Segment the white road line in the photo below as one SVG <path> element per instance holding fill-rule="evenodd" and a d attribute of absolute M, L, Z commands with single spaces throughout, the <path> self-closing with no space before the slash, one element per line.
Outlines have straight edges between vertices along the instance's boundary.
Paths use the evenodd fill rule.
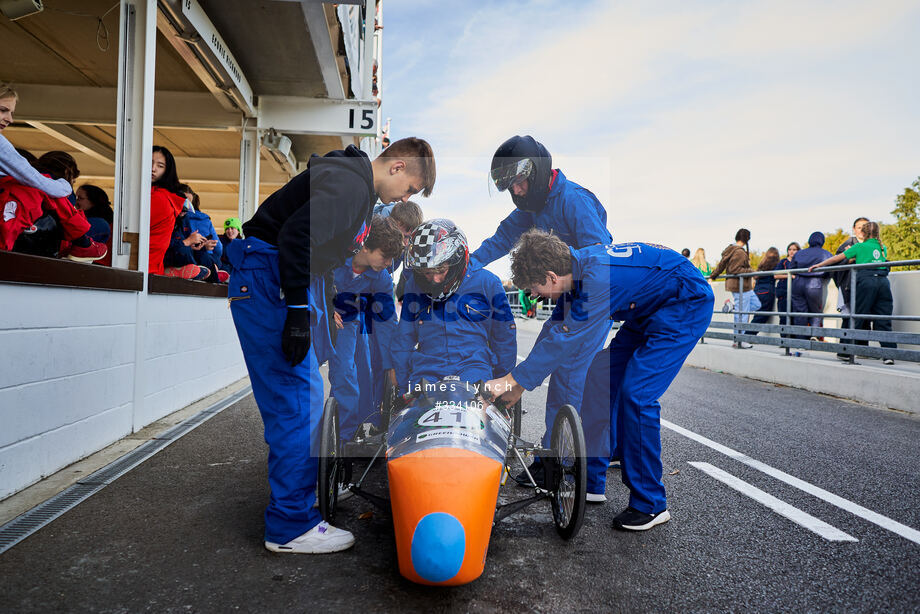
<path fill-rule="evenodd" d="M 912 528 L 802 480 L 747 456 L 741 453 L 670 422 L 662 418 L 661 425 L 715 450 L 729 457 L 821 499 L 840 508 L 901 536 L 915 543 L 920 544 L 920 532 Z"/>
<path fill-rule="evenodd" d="M 706 473 L 710 476 L 758 502 L 782 516 L 830 541 L 837 541 L 858 542 L 856 538 L 795 507 L 708 463 L 702 462 L 689 462 L 690 465 Z"/>

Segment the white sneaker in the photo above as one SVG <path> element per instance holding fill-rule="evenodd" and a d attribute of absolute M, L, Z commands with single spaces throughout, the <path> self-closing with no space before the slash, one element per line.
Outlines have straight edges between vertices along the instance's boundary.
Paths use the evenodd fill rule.
<path fill-rule="evenodd" d="M 586 493 L 586 501 L 590 503 L 603 503 L 607 501 L 606 497 L 604 493 L 596 494 L 598 493 Z"/>
<path fill-rule="evenodd" d="M 334 527 L 322 520 L 318 525 L 300 536 L 283 545 L 267 541 L 264 542 L 265 547 L 272 552 L 289 553 L 314 554 L 332 553 L 345 550 L 353 546 L 355 541 L 353 534 L 348 531 Z"/>
<path fill-rule="evenodd" d="M 609 462 L 608 467 L 611 468 L 617 468 L 621 467 L 621 459 L 614 459 Z"/>

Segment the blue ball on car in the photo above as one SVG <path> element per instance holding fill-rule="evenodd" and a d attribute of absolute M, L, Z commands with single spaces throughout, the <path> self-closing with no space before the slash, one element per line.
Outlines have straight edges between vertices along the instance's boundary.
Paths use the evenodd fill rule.
<path fill-rule="evenodd" d="M 416 573 L 424 579 L 431 582 L 442 582 L 452 579 L 460 570 L 465 556 L 465 531 L 459 520 L 450 513 L 435 512 L 425 516 L 417 523 L 411 542 L 411 557 Z"/>

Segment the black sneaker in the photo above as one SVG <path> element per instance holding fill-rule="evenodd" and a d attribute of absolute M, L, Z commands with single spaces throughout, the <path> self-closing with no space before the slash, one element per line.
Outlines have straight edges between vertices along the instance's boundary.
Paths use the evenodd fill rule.
<path fill-rule="evenodd" d="M 656 525 L 664 523 L 671 519 L 668 509 L 656 514 L 647 514 L 632 508 L 628 508 L 613 519 L 613 528 L 621 530 L 642 531 L 650 529 Z"/>
<path fill-rule="evenodd" d="M 530 464 L 528 469 L 536 484 L 541 487 L 544 485 L 545 475 L 544 465 L 540 462 L 535 461 Z M 531 481 L 526 472 L 522 470 L 516 477 L 516 480 L 519 486 L 527 488 L 533 487 Z"/>

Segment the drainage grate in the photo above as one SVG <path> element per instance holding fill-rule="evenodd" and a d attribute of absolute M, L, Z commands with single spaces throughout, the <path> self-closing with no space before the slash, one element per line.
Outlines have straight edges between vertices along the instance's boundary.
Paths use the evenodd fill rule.
<path fill-rule="evenodd" d="M 205 421 L 212 417 L 217 413 L 208 409 L 206 409 L 153 438 L 153 440 L 173 440 L 179 438 L 195 428 Z"/>
<path fill-rule="evenodd" d="M 105 486 L 153 455 L 169 443 L 154 439 L 146 442 L 104 467 L 77 482 L 83 485 L 98 485 Z"/>
<path fill-rule="evenodd" d="M 251 393 L 251 386 L 247 386 L 239 391 L 201 411 L 157 437 L 146 442 L 113 462 L 74 484 L 65 490 L 0 527 L 0 555 L 4 552 L 79 504 L 190 431 Z"/>

